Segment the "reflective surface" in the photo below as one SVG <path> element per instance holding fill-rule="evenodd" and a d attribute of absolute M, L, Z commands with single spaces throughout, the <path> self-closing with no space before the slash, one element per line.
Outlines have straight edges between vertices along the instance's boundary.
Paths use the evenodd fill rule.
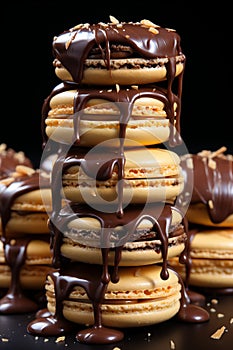
<path fill-rule="evenodd" d="M 49 349 L 50 350 L 67 349 L 72 350 L 77 349 L 82 350 L 99 349 L 113 350 L 115 346 L 122 350 L 133 350 L 137 349 L 150 350 L 171 350 L 173 345 L 173 349 L 180 350 L 205 350 L 209 349 L 214 350 L 216 349 L 233 350 L 233 295 L 219 296 L 214 296 L 208 295 L 204 306 L 210 313 L 210 321 L 203 323 L 196 324 L 182 323 L 174 318 L 166 322 L 149 327 L 145 327 L 134 329 L 123 330 L 125 335 L 124 339 L 116 344 L 104 345 L 87 345 L 79 343 L 75 338 L 76 333 L 67 335 L 64 341 L 57 343 L 57 337 L 46 338 L 42 337 L 35 337 L 27 333 L 26 328 L 29 322 L 34 319 L 35 314 L 13 315 L 0 315 L 0 350 L 38 349 L 43 350 Z M 211 336 L 216 330 L 221 328 L 222 326 L 226 327 L 224 332 L 220 339 L 212 339 Z M 217 300 L 217 304 L 213 303 L 213 299 Z M 79 326 L 77 324 L 77 331 Z"/>

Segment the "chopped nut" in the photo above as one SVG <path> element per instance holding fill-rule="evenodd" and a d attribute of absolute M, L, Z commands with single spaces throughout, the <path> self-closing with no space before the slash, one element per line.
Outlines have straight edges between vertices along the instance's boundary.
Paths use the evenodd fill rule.
<path fill-rule="evenodd" d="M 221 313 L 218 313 L 217 316 L 219 318 L 223 318 L 225 315 Z"/>
<path fill-rule="evenodd" d="M 115 17 L 110 15 L 109 17 L 111 22 L 111 23 L 116 24 L 120 23 L 119 22 Z"/>
<path fill-rule="evenodd" d="M 145 19 L 144 19 L 140 21 L 141 25 L 145 26 L 151 28 L 149 27 L 154 28 L 159 28 L 160 26 L 155 24 L 149 20 Z"/>
<path fill-rule="evenodd" d="M 211 302 L 211 304 L 216 304 L 214 305 L 218 304 L 218 300 L 216 299 L 212 299 Z"/>
<path fill-rule="evenodd" d="M 31 175 L 35 173 L 35 170 L 32 168 L 22 165 L 17 165 L 16 168 L 16 172 L 22 175 Z"/>
<path fill-rule="evenodd" d="M 152 27 L 150 27 L 149 30 L 151 32 L 154 34 L 158 34 L 159 32 L 156 28 Z"/>
<path fill-rule="evenodd" d="M 170 349 L 173 350 L 175 349 L 175 344 L 173 340 L 170 340 Z"/>
<path fill-rule="evenodd" d="M 212 159 L 208 159 L 208 165 L 211 169 L 215 170 L 216 168 L 216 162 Z"/>
<path fill-rule="evenodd" d="M 120 87 L 119 84 L 116 84 L 116 91 L 119 92 L 120 91 Z"/>
<path fill-rule="evenodd" d="M 9 342 L 9 339 L 7 338 L 2 338 L 1 341 L 4 342 Z"/>
<path fill-rule="evenodd" d="M 213 201 L 211 200 L 209 200 L 208 203 L 209 208 L 212 209 L 214 208 Z"/>
<path fill-rule="evenodd" d="M 226 327 L 224 326 L 222 326 L 222 327 L 216 330 L 216 332 L 211 335 L 211 338 L 214 339 L 220 339 L 225 331 Z"/>
<path fill-rule="evenodd" d="M 59 337 L 54 341 L 57 343 L 65 341 L 65 336 L 61 336 Z"/>

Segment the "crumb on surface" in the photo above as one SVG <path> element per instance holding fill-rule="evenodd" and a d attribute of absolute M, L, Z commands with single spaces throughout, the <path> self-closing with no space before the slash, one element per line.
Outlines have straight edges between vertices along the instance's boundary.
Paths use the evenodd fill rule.
<path fill-rule="evenodd" d="M 55 343 L 57 343 L 65 341 L 65 336 L 59 336 L 61 337 L 57 337 L 55 341 Z"/>
<path fill-rule="evenodd" d="M 223 325 L 222 327 L 216 330 L 211 336 L 212 339 L 220 339 L 224 333 L 226 329 L 225 325 L 224 327 Z"/>
<path fill-rule="evenodd" d="M 173 350 L 176 348 L 175 345 L 174 341 L 172 340 L 170 340 L 170 349 Z"/>

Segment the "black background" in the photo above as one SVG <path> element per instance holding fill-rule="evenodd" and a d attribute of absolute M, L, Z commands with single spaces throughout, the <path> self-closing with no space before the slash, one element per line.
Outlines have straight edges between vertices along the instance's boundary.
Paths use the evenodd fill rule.
<path fill-rule="evenodd" d="M 161 26 L 175 29 L 180 34 L 182 42 L 182 49 L 187 58 L 187 62 L 184 77 L 182 101 L 181 128 L 181 135 L 190 153 L 206 149 L 215 150 L 223 145 L 227 147 L 228 153 L 233 152 L 232 131 L 233 122 L 232 93 L 232 37 L 233 29 L 229 2 L 223 1 L 207 4 L 203 1 L 126 1 L 66 1 L 48 1 L 9 1 L 2 6 L 1 13 L 1 67 L 2 83 L 1 104 L 2 108 L 0 134 L 0 143 L 5 143 L 10 147 L 23 151 L 38 164 L 42 150 L 41 125 L 41 109 L 43 101 L 60 81 L 55 75 L 52 63 L 53 59 L 51 49 L 53 37 L 79 23 L 95 23 L 100 21 L 107 22 L 110 14 L 114 16 L 120 21 L 137 21 L 143 19 L 148 19 Z"/>

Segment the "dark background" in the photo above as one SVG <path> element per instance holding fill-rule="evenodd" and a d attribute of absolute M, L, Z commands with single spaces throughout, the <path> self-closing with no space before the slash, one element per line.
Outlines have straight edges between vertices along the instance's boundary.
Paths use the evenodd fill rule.
<path fill-rule="evenodd" d="M 40 125 L 41 119 L 41 109 L 43 101 L 60 81 L 55 75 L 52 63 L 53 59 L 51 49 L 53 37 L 79 23 L 95 23 L 100 21 L 107 22 L 110 14 L 114 16 L 120 21 L 139 21 L 143 19 L 148 19 L 161 26 L 175 29 L 181 36 L 182 49 L 187 58 L 187 62 L 184 77 L 182 101 L 181 128 L 181 135 L 187 148 L 191 153 L 206 149 L 216 150 L 223 145 L 227 147 L 228 153 L 233 153 L 232 130 L 233 123 L 232 54 L 232 38 L 233 30 L 230 4 L 224 0 L 213 4 L 208 4 L 204 1 L 127 1 L 65 1 L 48 1 L 9 1 L 2 6 L 1 13 L 1 63 L 2 85 L 1 102 L 2 108 L 0 134 L 0 143 L 4 143 L 17 150 L 23 150 L 38 166 L 42 150 L 42 142 Z"/>

